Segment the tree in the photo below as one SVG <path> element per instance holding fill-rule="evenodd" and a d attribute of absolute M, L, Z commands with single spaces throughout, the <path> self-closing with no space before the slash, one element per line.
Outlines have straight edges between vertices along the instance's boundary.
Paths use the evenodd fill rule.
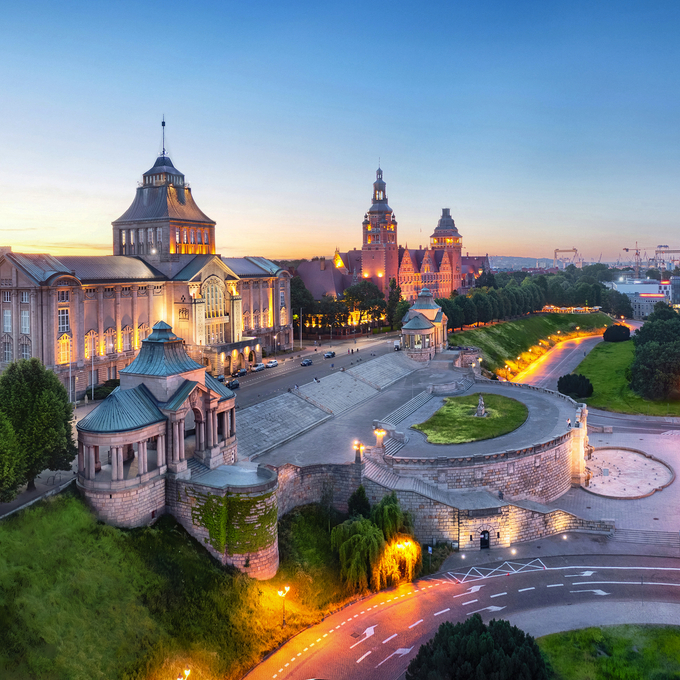
<path fill-rule="evenodd" d="M 622 342 L 630 339 L 630 331 L 629 327 L 621 324 L 614 324 L 606 329 L 603 335 L 603 340 L 606 342 Z"/>
<path fill-rule="evenodd" d="M 649 279 L 661 280 L 661 272 L 657 269 L 653 268 L 649 268 L 646 272 L 645 276 Z"/>
<path fill-rule="evenodd" d="M 350 496 L 348 500 L 348 509 L 350 516 L 361 516 L 365 518 L 369 518 L 371 511 L 370 503 L 366 494 L 364 486 L 360 485 Z"/>
<path fill-rule="evenodd" d="M 406 299 L 401 299 L 398 303 L 396 308 L 395 315 L 395 323 L 400 323 L 410 308 L 410 303 Z"/>
<path fill-rule="evenodd" d="M 386 305 L 384 299 L 384 295 L 380 290 L 377 285 L 367 279 L 363 279 L 362 281 L 346 289 L 343 294 L 344 300 L 349 308 L 360 313 L 360 321 L 377 319 L 384 313 Z"/>
<path fill-rule="evenodd" d="M 37 358 L 11 363 L 0 377 L 0 409 L 9 421 L 14 432 L 19 446 L 25 456 L 22 483 L 27 481 L 29 490 L 35 490 L 34 478 L 44 470 L 68 470 L 76 453 L 71 422 L 73 407 L 69 400 L 66 389 L 55 374 L 47 369 Z"/>
<path fill-rule="evenodd" d="M 603 310 L 609 312 L 618 317 L 632 318 L 633 314 L 632 305 L 628 296 L 615 290 L 608 290 L 602 301 Z"/>
<path fill-rule="evenodd" d="M 291 306 L 294 317 L 293 322 L 295 325 L 295 320 L 301 309 L 303 315 L 314 314 L 316 304 L 313 295 L 306 287 L 303 280 L 300 276 L 294 276 L 291 280 L 290 286 L 291 292 Z M 299 330 L 300 319 L 298 317 L 296 326 L 296 330 Z"/>
<path fill-rule="evenodd" d="M 26 452 L 19 447 L 16 436 L 10 422 L 4 414 L 0 411 L 0 502 L 9 502 L 16 497 L 18 489 L 23 482 Z"/>
<path fill-rule="evenodd" d="M 648 399 L 655 400 L 666 399 L 677 392 L 680 381 L 680 339 L 675 341 L 662 344 L 655 341 L 646 342 L 643 346 L 636 346 L 635 356 L 630 368 L 631 380 L 631 388 L 640 395 Z"/>
<path fill-rule="evenodd" d="M 350 588 L 360 591 L 368 589 L 369 583 L 374 583 L 373 570 L 380 557 L 385 544 L 383 533 L 375 524 L 368 519 L 355 517 L 333 528 L 331 535 L 331 544 L 333 549 L 338 551 L 341 568 L 341 577 Z"/>
<path fill-rule="evenodd" d="M 482 288 L 486 287 L 491 288 L 497 288 L 498 286 L 496 283 L 494 274 L 485 270 L 475 281 L 475 288 Z"/>
<path fill-rule="evenodd" d="M 394 492 L 382 498 L 374 507 L 371 512 L 371 519 L 375 525 L 379 527 L 382 531 L 386 541 L 390 541 L 398 534 L 413 535 L 412 523 L 409 514 L 402 511 L 398 500 L 395 493 Z"/>
<path fill-rule="evenodd" d="M 321 326 L 326 328 L 331 327 L 337 328 L 345 324 L 347 321 L 349 314 L 346 304 L 341 300 L 337 300 L 333 295 L 324 295 L 316 306 L 316 313 L 320 315 Z"/>
<path fill-rule="evenodd" d="M 461 623 L 446 622 L 441 624 L 434 637 L 420 648 L 417 655 L 410 663 L 406 672 L 406 680 L 548 680 L 549 676 L 544 659 L 533 637 L 504 620 L 492 620 L 487 626 L 483 623 L 480 615 L 476 613 Z"/>
<path fill-rule="evenodd" d="M 472 297 L 472 301 L 476 309 L 476 317 L 478 322 L 486 323 L 492 319 L 493 313 L 493 309 L 491 304 L 487 297 L 484 293 L 478 292 Z"/>
<path fill-rule="evenodd" d="M 588 378 L 579 374 L 567 374 L 560 377 L 557 384 L 558 391 L 563 394 L 577 398 L 586 398 L 591 396 L 593 392 L 593 386 Z"/>
<path fill-rule="evenodd" d="M 462 298 L 463 302 L 463 311 L 465 323 L 467 325 L 471 325 L 477 323 L 477 308 L 473 301 L 467 297 Z"/>
<path fill-rule="evenodd" d="M 647 323 L 660 320 L 668 320 L 680 318 L 675 310 L 669 305 L 664 302 L 660 301 L 654 305 L 654 311 L 647 317 Z"/>
<path fill-rule="evenodd" d="M 386 305 L 386 318 L 391 330 L 394 330 L 394 324 L 401 319 L 397 315 L 398 306 L 401 299 L 401 289 L 397 284 L 396 280 L 393 277 L 390 281 L 388 299 Z"/>

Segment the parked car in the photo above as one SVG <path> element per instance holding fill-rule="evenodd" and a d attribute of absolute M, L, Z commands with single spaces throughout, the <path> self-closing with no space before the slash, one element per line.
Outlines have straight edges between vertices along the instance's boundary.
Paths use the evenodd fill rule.
<path fill-rule="evenodd" d="M 240 384 L 238 379 L 234 379 L 227 382 L 226 385 L 230 390 L 236 389 L 240 387 Z"/>
<path fill-rule="evenodd" d="M 272 368 L 278 366 L 278 361 L 274 359 L 268 361 L 266 365 L 267 368 Z"/>
<path fill-rule="evenodd" d="M 307 358 L 302 361 L 300 365 L 303 366 L 309 366 L 313 365 L 313 363 L 312 359 Z"/>
<path fill-rule="evenodd" d="M 264 363 L 255 363 L 251 368 L 251 372 L 258 372 L 264 370 L 266 368 Z"/>
<path fill-rule="evenodd" d="M 224 383 L 225 381 L 225 376 L 222 374 L 217 376 L 217 380 Z"/>
<path fill-rule="evenodd" d="M 336 355 L 337 354 L 333 351 L 329 351 L 324 354 L 324 358 L 334 358 Z"/>
<path fill-rule="evenodd" d="M 247 369 L 243 368 L 239 369 L 235 370 L 237 371 L 232 372 L 231 376 L 234 378 L 243 376 L 247 375 Z"/>

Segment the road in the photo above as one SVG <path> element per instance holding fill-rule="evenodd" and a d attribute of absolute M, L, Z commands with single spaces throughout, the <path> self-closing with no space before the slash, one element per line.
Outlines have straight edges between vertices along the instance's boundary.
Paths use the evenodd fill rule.
<path fill-rule="evenodd" d="M 527 631 L 533 635 L 548 633 L 541 621 L 552 619 L 550 632 L 614 622 L 674 622 L 680 614 L 680 566 L 675 558 L 591 555 L 518 560 L 444 573 L 371 596 L 329 617 L 322 623 L 299 634 L 258 666 L 247 677 L 251 680 L 307 680 L 311 678 L 364 680 L 373 679 L 398 680 L 421 645 L 429 640 L 443 621 L 460 622 L 477 611 L 486 623 L 492 618 L 528 621 Z"/>
<path fill-rule="evenodd" d="M 285 355 L 267 357 L 264 362 L 274 358 L 280 361 L 279 366 L 259 372 L 249 374 L 239 379 L 240 386 L 236 392 L 238 408 L 244 408 L 271 398 L 283 393 L 296 384 L 300 385 L 311 382 L 314 377 L 321 378 L 337 371 L 341 368 L 349 369 L 361 361 L 366 361 L 394 350 L 394 341 L 398 336 L 392 335 L 388 336 L 382 335 L 375 338 L 363 338 L 358 340 L 356 344 L 351 340 L 330 343 L 326 342 L 315 351 L 307 346 L 303 351 Z M 313 361 L 313 366 L 300 367 L 301 357 L 305 358 L 310 357 Z M 323 354 L 330 349 L 335 351 L 337 356 L 331 359 L 324 359 Z M 347 354 L 348 349 L 354 349 L 354 354 Z"/>

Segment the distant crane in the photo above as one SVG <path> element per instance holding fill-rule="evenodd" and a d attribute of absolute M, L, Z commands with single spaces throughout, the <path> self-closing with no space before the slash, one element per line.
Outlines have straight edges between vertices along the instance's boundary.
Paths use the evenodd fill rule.
<path fill-rule="evenodd" d="M 571 248 L 573 249 L 555 249 L 554 253 L 553 266 L 555 268 L 557 268 L 557 254 L 563 252 L 570 252 L 574 253 L 572 260 L 576 258 L 578 254 L 578 250 L 575 248 Z"/>
<path fill-rule="evenodd" d="M 623 251 L 628 252 L 634 252 L 634 270 L 635 278 L 640 278 L 640 267 L 643 259 L 640 254 L 642 250 L 656 250 L 657 247 L 644 247 L 638 246 L 637 240 L 634 248 L 623 248 Z"/>

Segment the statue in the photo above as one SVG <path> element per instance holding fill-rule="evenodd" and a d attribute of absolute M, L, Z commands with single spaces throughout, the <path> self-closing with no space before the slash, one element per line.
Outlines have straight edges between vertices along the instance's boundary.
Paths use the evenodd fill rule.
<path fill-rule="evenodd" d="M 477 409 L 475 415 L 475 417 L 486 417 L 485 406 L 482 394 L 480 392 L 479 399 Z"/>

